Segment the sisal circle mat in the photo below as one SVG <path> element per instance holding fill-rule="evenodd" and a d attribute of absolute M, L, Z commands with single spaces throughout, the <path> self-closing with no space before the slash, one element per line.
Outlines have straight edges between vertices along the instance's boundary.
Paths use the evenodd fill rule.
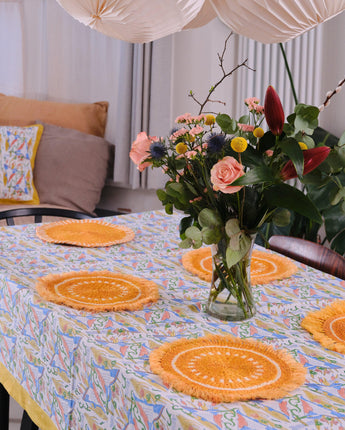
<path fill-rule="evenodd" d="M 287 278 L 298 271 L 298 267 L 288 258 L 262 251 L 255 250 L 252 252 L 251 265 L 251 284 L 264 284 L 279 279 Z M 212 260 L 211 249 L 207 247 L 196 249 L 185 253 L 182 257 L 182 264 L 188 271 L 211 283 L 212 273 Z"/>
<path fill-rule="evenodd" d="M 330 305 L 320 310 L 309 313 L 301 322 L 301 326 L 311 333 L 316 341 L 320 342 L 321 345 L 327 348 L 338 352 L 345 353 L 345 300 L 336 300 Z"/>
<path fill-rule="evenodd" d="M 305 382 L 306 369 L 290 355 L 284 351 L 274 349 L 269 345 L 251 339 L 239 339 L 229 335 L 224 336 L 213 335 L 190 340 L 184 339 L 164 344 L 150 354 L 150 365 L 153 372 L 161 376 L 163 382 L 186 394 L 214 402 L 228 402 L 261 398 L 270 399 L 281 398 Z"/>
<path fill-rule="evenodd" d="M 83 247 L 100 247 L 123 243 L 132 240 L 135 235 L 132 229 L 125 226 L 117 225 L 99 220 L 85 219 L 81 220 L 67 220 L 40 225 L 36 229 L 36 233 L 39 238 L 47 242 L 61 244 L 65 244 Z"/>
<path fill-rule="evenodd" d="M 150 302 L 154 302 L 158 300 L 158 287 L 154 282 L 126 274 L 107 271 L 97 271 L 93 272 L 83 271 L 78 272 L 71 272 L 59 274 L 53 274 L 40 278 L 36 284 L 36 289 L 42 297 L 50 301 L 72 307 L 73 308 L 94 311 L 111 311 L 134 310 L 142 309 L 144 305 Z"/>

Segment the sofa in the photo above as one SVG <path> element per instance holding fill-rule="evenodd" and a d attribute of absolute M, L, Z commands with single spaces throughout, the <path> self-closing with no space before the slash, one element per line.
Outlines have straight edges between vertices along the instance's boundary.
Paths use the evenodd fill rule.
<path fill-rule="evenodd" d="M 108 109 L 108 102 L 86 103 L 66 103 L 34 100 L 0 94 L 0 164 L 1 168 L 0 183 L 0 212 L 19 207 L 53 207 L 71 209 L 92 215 L 96 215 L 96 207 L 99 202 L 106 179 L 111 177 L 114 154 L 114 146 L 104 139 Z M 19 222 L 30 222 L 26 219 Z M 5 221 L 1 220 L 0 225 Z"/>

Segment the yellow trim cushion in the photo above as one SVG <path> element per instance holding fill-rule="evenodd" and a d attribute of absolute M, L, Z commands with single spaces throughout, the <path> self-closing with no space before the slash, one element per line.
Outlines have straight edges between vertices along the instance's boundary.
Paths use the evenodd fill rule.
<path fill-rule="evenodd" d="M 3 126 L 0 127 L 0 167 L 1 171 L 0 180 L 0 203 L 5 204 L 17 203 L 30 204 L 39 204 L 39 197 L 33 181 L 33 172 L 37 150 L 43 130 L 43 125 L 33 125 L 25 127 Z"/>
<path fill-rule="evenodd" d="M 25 389 L 8 370 L 1 362 L 0 364 L 0 380 L 2 384 L 10 395 L 22 408 L 26 410 L 29 415 L 39 428 L 43 430 L 56 430 L 57 428 L 51 419 L 43 409 L 31 398 L 29 394 Z"/>

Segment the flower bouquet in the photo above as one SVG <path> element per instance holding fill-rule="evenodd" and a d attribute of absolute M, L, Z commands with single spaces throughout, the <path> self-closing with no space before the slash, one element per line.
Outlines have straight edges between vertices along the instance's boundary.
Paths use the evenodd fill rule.
<path fill-rule="evenodd" d="M 146 167 L 161 168 L 169 178 L 164 187 L 156 192 L 168 215 L 175 209 L 186 214 L 180 223 L 181 248 L 200 248 L 203 244 L 212 246 L 213 274 L 209 298 L 206 310 L 210 314 L 223 319 L 240 320 L 254 316 L 255 308 L 250 281 L 250 256 L 256 233 L 264 223 L 272 222 L 280 225 L 289 221 L 290 211 L 296 212 L 313 221 L 322 223 L 320 213 L 308 196 L 295 186 L 286 182 L 296 177 L 303 183 L 304 176 L 321 164 L 329 154 L 330 148 L 322 145 L 316 146 L 311 136 L 318 124 L 319 108 L 298 103 L 286 122 L 283 107 L 274 87 L 268 86 L 263 107 L 255 97 L 244 100 L 249 113 L 236 120 L 224 112 L 217 115 L 200 113 L 194 116 L 187 113 L 176 118 L 177 127 L 167 139 L 149 136 L 144 132 L 139 133 L 131 148 L 130 157 L 142 172 Z M 265 133 L 261 126 L 265 118 L 268 128 Z"/>

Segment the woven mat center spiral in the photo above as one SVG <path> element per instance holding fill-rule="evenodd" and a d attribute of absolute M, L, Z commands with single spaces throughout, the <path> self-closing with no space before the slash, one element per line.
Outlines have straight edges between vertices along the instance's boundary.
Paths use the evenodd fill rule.
<path fill-rule="evenodd" d="M 37 292 L 44 298 L 55 303 L 62 304 L 78 309 L 84 309 L 93 311 L 118 310 L 135 310 L 143 308 L 144 304 L 158 300 L 158 288 L 156 284 L 150 281 L 140 278 L 125 274 L 106 271 L 89 272 L 85 271 L 79 272 L 72 272 L 48 275 L 39 279 L 36 285 Z"/>
<path fill-rule="evenodd" d="M 285 257 L 262 251 L 255 250 L 252 252 L 251 265 L 251 284 L 262 284 L 270 282 L 274 280 L 286 278 L 297 272 L 298 268 L 292 261 Z M 189 251 L 182 256 L 182 264 L 188 271 L 200 277 L 200 278 L 210 282 L 212 277 L 212 260 L 211 249 L 207 247 Z"/>
<path fill-rule="evenodd" d="M 303 320 L 301 324 L 303 328 L 309 331 L 317 341 L 327 348 L 339 352 L 345 353 L 345 300 L 336 300 L 330 305 L 320 310 L 309 313 Z"/>
<path fill-rule="evenodd" d="M 85 247 L 100 247 L 123 243 L 133 239 L 134 237 L 134 233 L 129 227 L 114 224 L 98 220 L 64 220 L 66 221 L 55 222 L 41 225 L 36 228 L 36 233 L 39 238 L 47 242 L 54 243 L 59 243 Z"/>
<path fill-rule="evenodd" d="M 285 395 L 290 391 L 296 388 L 304 382 L 306 372 L 302 365 L 294 360 L 288 353 L 274 349 L 270 346 L 254 340 L 244 340 L 228 336 L 210 336 L 189 340 L 181 339 L 171 343 L 166 343 L 150 354 L 150 364 L 152 371 L 160 375 L 165 383 L 169 384 L 178 390 L 191 395 L 215 402 L 226 402 L 259 398 L 278 398 Z"/>

